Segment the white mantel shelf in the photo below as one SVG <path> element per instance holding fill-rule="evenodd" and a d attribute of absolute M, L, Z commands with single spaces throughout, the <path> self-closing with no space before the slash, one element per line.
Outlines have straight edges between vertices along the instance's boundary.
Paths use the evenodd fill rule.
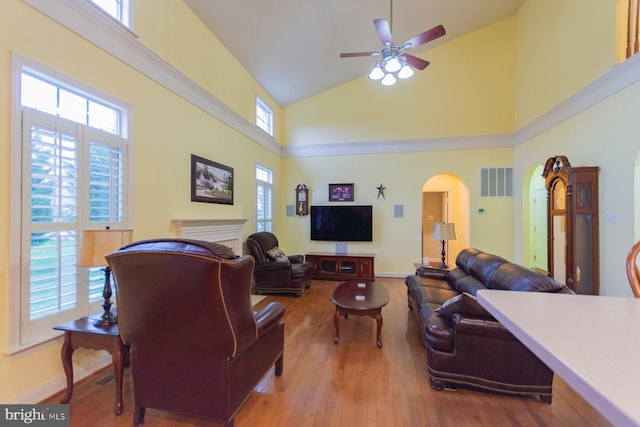
<path fill-rule="evenodd" d="M 229 246 L 237 255 L 242 255 L 242 232 L 246 219 L 173 219 L 172 221 L 176 229 L 176 236 L 184 238 L 202 240 L 216 242 Z"/>

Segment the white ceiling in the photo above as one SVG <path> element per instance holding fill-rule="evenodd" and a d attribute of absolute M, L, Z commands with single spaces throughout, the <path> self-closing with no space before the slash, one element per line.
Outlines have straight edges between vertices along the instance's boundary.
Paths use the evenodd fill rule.
<path fill-rule="evenodd" d="M 428 53 L 423 53 L 430 48 L 515 14 L 525 0 L 396 0 L 392 3 L 388 0 L 183 0 L 234 56 L 280 105 L 285 106 L 368 74 L 375 61 L 372 57 L 339 58 L 340 52 L 378 51 L 383 47 L 373 24 L 375 18 L 391 19 L 393 40 L 398 44 L 439 24 L 443 25 L 447 32 L 445 36 L 409 52 L 428 59 Z M 429 73 L 428 68 L 421 73 Z"/>

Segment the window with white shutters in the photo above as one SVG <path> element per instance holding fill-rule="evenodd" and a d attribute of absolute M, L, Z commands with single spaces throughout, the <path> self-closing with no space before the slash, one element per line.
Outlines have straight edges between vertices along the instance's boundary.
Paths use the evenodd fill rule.
<path fill-rule="evenodd" d="M 256 203 L 256 231 L 273 231 L 273 173 L 270 169 L 258 165 L 256 168 L 256 192 L 257 196 Z"/>
<path fill-rule="evenodd" d="M 50 338 L 54 333 L 51 328 L 60 323 L 100 311 L 104 273 L 101 268 L 81 268 L 76 266 L 81 231 L 89 229 L 128 229 L 130 220 L 128 188 L 127 184 L 128 142 L 123 136 L 123 126 L 128 110 L 88 94 L 38 72 L 24 68 L 20 76 L 21 94 L 22 140 L 20 144 L 22 164 L 11 166 L 20 168 L 22 195 L 20 210 L 20 309 L 11 311 L 21 329 L 12 333 L 20 338 L 12 340 L 12 346 L 23 348 Z"/>

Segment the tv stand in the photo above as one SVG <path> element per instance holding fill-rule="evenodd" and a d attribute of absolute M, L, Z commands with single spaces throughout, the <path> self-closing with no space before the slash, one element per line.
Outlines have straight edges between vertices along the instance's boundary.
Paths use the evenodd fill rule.
<path fill-rule="evenodd" d="M 312 278 L 323 280 L 375 280 L 374 275 L 374 260 L 375 254 L 358 253 L 312 252 L 306 254 L 306 261 L 312 263 Z"/>

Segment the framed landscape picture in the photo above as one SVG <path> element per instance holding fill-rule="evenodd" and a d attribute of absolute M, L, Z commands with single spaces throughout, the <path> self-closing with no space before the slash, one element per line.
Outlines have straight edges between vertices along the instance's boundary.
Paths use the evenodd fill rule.
<path fill-rule="evenodd" d="M 348 184 L 329 184 L 329 201 L 336 202 L 350 201 L 354 201 L 354 183 Z"/>
<path fill-rule="evenodd" d="M 229 204 L 233 204 L 234 196 L 233 191 L 233 168 L 192 154 L 191 157 L 191 201 L 212 203 Z"/>

